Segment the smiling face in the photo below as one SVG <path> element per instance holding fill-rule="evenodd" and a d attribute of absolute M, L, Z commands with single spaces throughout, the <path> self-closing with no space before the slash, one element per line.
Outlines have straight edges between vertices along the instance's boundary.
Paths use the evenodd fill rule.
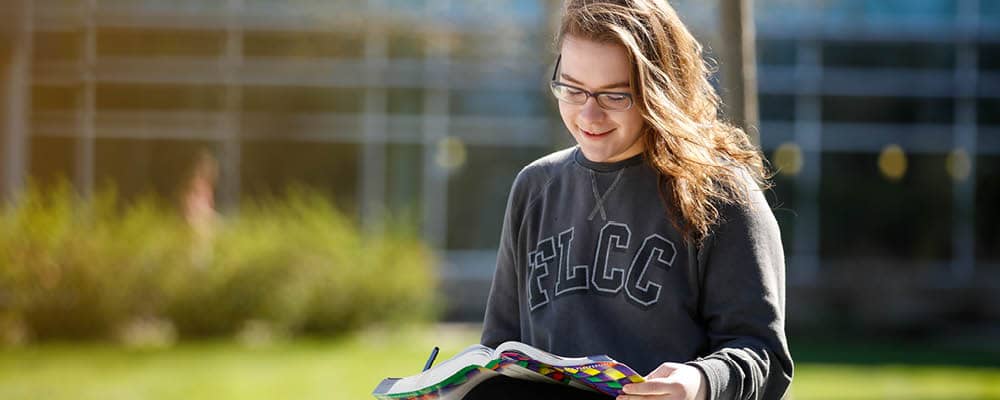
<path fill-rule="evenodd" d="M 610 111 L 602 109 L 594 98 L 590 98 L 582 106 L 559 101 L 559 110 L 564 123 L 588 160 L 598 162 L 613 162 L 623 160 L 641 153 L 644 145 L 641 139 L 644 123 L 637 103 L 625 111 Z M 612 43 L 601 43 L 567 35 L 563 41 L 561 49 L 561 64 L 557 81 L 593 92 L 609 91 L 636 94 L 629 84 L 631 65 L 624 46 Z"/>

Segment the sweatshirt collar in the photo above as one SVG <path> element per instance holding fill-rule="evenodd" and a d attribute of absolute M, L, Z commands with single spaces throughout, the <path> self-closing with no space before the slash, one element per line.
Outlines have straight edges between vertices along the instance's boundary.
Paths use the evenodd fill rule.
<path fill-rule="evenodd" d="M 593 170 L 597 172 L 612 172 L 631 166 L 638 164 L 642 161 L 643 157 L 642 153 L 636 155 L 626 159 L 614 162 L 597 162 L 589 160 L 585 157 L 579 147 L 578 145 L 574 151 L 573 155 L 575 162 L 585 168 Z"/>

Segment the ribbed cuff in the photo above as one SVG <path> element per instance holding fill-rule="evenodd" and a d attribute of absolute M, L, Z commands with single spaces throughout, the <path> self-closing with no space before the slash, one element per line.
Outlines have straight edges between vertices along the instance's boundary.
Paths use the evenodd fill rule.
<path fill-rule="evenodd" d="M 706 379 L 708 386 L 706 392 L 708 400 L 717 400 L 724 399 L 724 394 L 729 385 L 730 371 L 728 364 L 723 360 L 715 358 L 700 358 L 697 360 L 686 363 L 699 369 Z"/>

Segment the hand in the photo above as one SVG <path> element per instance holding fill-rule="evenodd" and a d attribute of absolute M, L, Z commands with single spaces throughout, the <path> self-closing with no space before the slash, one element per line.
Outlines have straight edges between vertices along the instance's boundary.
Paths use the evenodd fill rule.
<path fill-rule="evenodd" d="M 652 400 L 656 399 L 685 400 L 706 400 L 707 396 L 706 392 L 707 386 L 704 376 L 698 368 L 685 364 L 667 362 L 661 365 L 645 377 L 645 382 L 628 384 L 623 387 L 623 394 L 618 396 L 616 400 Z"/>

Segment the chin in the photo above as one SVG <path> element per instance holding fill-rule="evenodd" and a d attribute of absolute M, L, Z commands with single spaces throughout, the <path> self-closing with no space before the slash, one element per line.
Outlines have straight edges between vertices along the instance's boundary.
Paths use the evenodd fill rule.
<path fill-rule="evenodd" d="M 616 155 L 607 151 L 589 151 L 584 148 L 582 150 L 585 157 L 589 160 L 595 162 L 606 162 L 611 159 Z"/>

